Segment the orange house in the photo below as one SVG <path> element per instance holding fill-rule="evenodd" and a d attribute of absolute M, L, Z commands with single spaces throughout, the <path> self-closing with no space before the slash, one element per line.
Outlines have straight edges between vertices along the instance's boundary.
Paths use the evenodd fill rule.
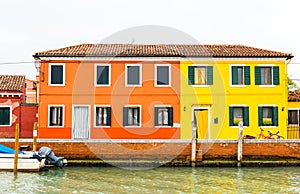
<path fill-rule="evenodd" d="M 180 60 L 164 56 L 171 56 L 173 51 L 166 49 L 154 50 L 149 46 L 141 45 L 83 44 L 65 48 L 37 53 L 33 56 L 39 64 L 39 84 L 38 88 L 39 118 L 39 124 L 38 137 L 54 139 L 180 139 Z"/>

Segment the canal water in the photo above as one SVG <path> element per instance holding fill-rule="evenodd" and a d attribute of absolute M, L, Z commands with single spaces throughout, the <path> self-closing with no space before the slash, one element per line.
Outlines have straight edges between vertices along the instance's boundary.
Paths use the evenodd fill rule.
<path fill-rule="evenodd" d="M 124 169 L 109 167 L 67 167 L 63 169 L 52 169 L 47 171 L 36 173 L 19 173 L 15 175 L 11 172 L 0 172 L 0 193 L 74 193 L 110 193 L 114 194 L 123 193 L 182 193 L 279 193 L 300 193 L 300 167 L 254 168 L 158 168 L 149 170 L 137 169 L 128 170 Z"/>

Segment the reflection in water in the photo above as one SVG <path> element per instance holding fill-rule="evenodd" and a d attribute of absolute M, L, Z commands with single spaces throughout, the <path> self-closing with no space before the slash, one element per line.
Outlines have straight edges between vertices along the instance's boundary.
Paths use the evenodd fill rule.
<path fill-rule="evenodd" d="M 149 170 L 128 170 L 116 168 L 80 167 L 67 167 L 63 169 L 54 169 L 38 173 L 23 173 L 19 172 L 16 176 L 11 172 L 0 172 L 0 193 L 101 193 L 300 193 L 299 183 L 300 181 L 300 168 L 294 167 L 278 168 L 160 168 Z"/>

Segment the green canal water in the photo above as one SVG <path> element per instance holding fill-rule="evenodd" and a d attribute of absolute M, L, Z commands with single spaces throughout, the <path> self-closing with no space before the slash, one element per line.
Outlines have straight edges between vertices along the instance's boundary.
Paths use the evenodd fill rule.
<path fill-rule="evenodd" d="M 149 170 L 135 169 L 128 170 L 124 169 L 109 167 L 67 167 L 63 169 L 52 169 L 47 171 L 36 173 L 19 173 L 15 175 L 11 172 L 0 172 L 0 193 L 101 193 L 111 193 L 115 194 L 122 193 L 136 193 L 140 194 L 145 193 L 300 193 L 300 167 L 254 168 L 158 168 Z"/>

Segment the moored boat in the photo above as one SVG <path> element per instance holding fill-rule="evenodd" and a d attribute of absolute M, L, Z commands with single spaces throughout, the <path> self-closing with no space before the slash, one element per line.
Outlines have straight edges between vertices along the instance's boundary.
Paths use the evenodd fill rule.
<path fill-rule="evenodd" d="M 19 151 L 18 156 L 18 163 L 17 167 L 18 171 L 38 171 L 56 166 L 61 167 L 61 168 L 67 164 L 67 160 L 62 157 L 56 157 L 52 150 L 50 148 L 46 147 L 41 147 L 39 151 L 38 152 L 28 151 Z M 4 146 L 0 144 L 0 170 L 14 170 L 14 150 L 8 147 Z"/>

